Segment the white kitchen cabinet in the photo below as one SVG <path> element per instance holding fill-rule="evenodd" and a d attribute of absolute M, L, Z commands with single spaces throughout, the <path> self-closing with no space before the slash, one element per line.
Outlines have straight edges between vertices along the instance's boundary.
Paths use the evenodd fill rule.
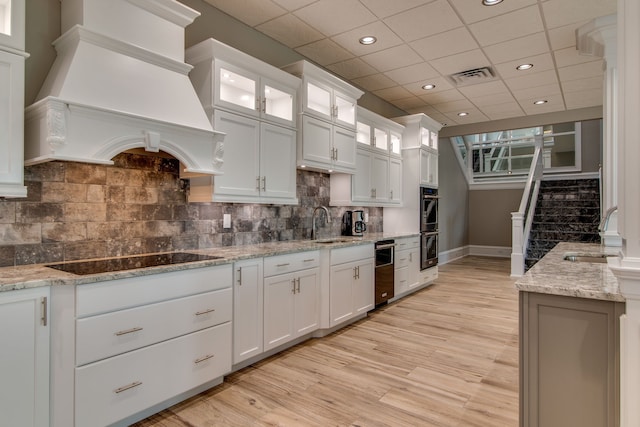
<path fill-rule="evenodd" d="M 354 175 L 335 174 L 331 175 L 330 200 L 330 205 L 351 205 L 356 204 L 364 206 L 396 206 L 402 204 L 402 158 L 400 152 L 403 126 L 370 111 L 359 107 L 358 111 L 357 132 L 356 167 Z"/>
<path fill-rule="evenodd" d="M 188 49 L 186 55 L 187 62 L 194 66 L 190 77 L 215 129 L 225 133 L 222 175 L 216 177 L 184 176 L 191 179 L 189 201 L 211 201 L 249 203 L 297 204 L 296 191 L 296 158 L 297 128 L 296 105 L 300 79 L 213 39 L 208 39 Z"/>
<path fill-rule="evenodd" d="M 296 191 L 296 172 L 295 167 L 296 131 L 232 113 L 216 110 L 214 124 L 216 129 L 226 133 L 224 144 L 225 150 L 225 161 L 221 168 L 223 175 L 213 177 L 191 177 L 189 201 L 206 201 L 262 203 L 297 204 Z"/>
<path fill-rule="evenodd" d="M 284 67 L 284 70 L 302 78 L 302 84 L 298 95 L 299 103 L 299 112 L 303 121 L 301 131 L 298 136 L 297 167 L 333 172 L 353 173 L 355 169 L 357 99 L 361 97 L 363 92 L 335 76 L 307 61 L 302 60 Z"/>
<path fill-rule="evenodd" d="M 25 0 L 5 0 L 0 2 L 0 91 L 3 95 L 0 99 L 0 161 L 0 197 L 26 197 L 28 191 L 24 185 L 24 95 L 25 73 L 25 58 L 29 56 L 24 52 L 25 42 Z"/>
<path fill-rule="evenodd" d="M 298 164 L 302 167 L 312 169 L 324 169 L 330 172 L 338 172 L 353 173 L 356 167 L 355 162 L 356 150 L 355 141 L 355 131 L 335 126 L 329 123 L 310 116 L 301 116 L 302 126 L 301 133 L 304 144 L 298 146 Z"/>
<path fill-rule="evenodd" d="M 263 291 L 263 258 L 254 258 L 247 260 L 239 261 L 234 264 L 233 309 L 233 365 L 263 353 L 263 302 L 264 298 Z"/>
<path fill-rule="evenodd" d="M 420 185 L 436 188 L 438 187 L 438 153 L 434 149 L 422 148 L 420 151 Z"/>
<path fill-rule="evenodd" d="M 265 259 L 264 298 L 264 351 L 270 350 L 318 329 L 320 320 L 319 259 L 319 251 L 308 251 L 294 254 L 270 257 Z"/>
<path fill-rule="evenodd" d="M 333 327 L 365 313 L 374 308 L 374 253 L 373 244 L 334 249 L 331 250 L 329 310 L 329 326 Z"/>
<path fill-rule="evenodd" d="M 4 292 L 0 293 L 0 375 L 0 424 L 8 426 L 35 427 L 49 426 L 49 353 L 50 331 L 48 313 L 49 287 Z"/>
<path fill-rule="evenodd" d="M 401 296 L 406 293 L 419 287 L 424 283 L 420 279 L 420 236 L 396 239 L 395 263 L 396 273 L 400 273 L 400 277 L 396 276 L 394 292 L 396 296 Z"/>
<path fill-rule="evenodd" d="M 74 376 L 75 400 L 75 426 L 109 425 L 116 422 L 132 422 L 143 417 L 146 410 L 204 385 L 212 386 L 222 381 L 223 376 L 232 370 L 232 266 L 223 265 L 108 281 L 75 286 L 75 348 L 76 352 Z"/>
<path fill-rule="evenodd" d="M 420 187 L 438 188 L 438 133 L 442 125 L 424 114 L 416 114 L 392 119 L 404 126 L 401 143 L 402 149 L 402 206 L 395 207 L 390 205 L 384 206 L 383 225 L 384 232 L 399 233 L 416 233 L 420 231 Z"/>

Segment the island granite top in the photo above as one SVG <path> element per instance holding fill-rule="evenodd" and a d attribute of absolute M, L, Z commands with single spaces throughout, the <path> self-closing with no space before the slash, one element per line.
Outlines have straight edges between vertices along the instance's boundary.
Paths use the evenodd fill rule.
<path fill-rule="evenodd" d="M 287 254 L 305 251 L 324 249 L 331 249 L 356 245 L 373 244 L 376 240 L 418 236 L 418 233 L 395 234 L 379 233 L 368 233 L 361 237 L 355 237 L 337 236 L 331 239 L 309 240 L 297 240 L 249 245 L 180 251 L 192 253 L 217 256 L 221 258 L 210 260 L 206 260 L 184 263 L 84 275 L 78 275 L 50 268 L 43 264 L 38 264 L 0 268 L 0 292 L 47 286 L 66 285 L 77 285 L 162 273 L 227 264 L 238 260 Z M 70 262 L 84 261 L 79 260 Z"/>
<path fill-rule="evenodd" d="M 626 301 L 619 289 L 618 283 L 607 263 L 585 262 L 577 262 L 565 260 L 564 256 L 568 254 L 588 256 L 618 255 L 620 248 L 610 247 L 605 247 L 599 244 L 566 242 L 561 242 L 532 267 L 528 272 L 515 283 L 516 288 L 521 291 L 620 302 Z"/>

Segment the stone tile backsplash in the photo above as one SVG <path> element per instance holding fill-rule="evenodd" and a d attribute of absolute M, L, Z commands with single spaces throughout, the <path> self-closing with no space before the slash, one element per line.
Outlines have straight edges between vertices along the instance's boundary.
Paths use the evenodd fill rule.
<path fill-rule="evenodd" d="M 122 153 L 114 158 L 114 166 L 66 162 L 49 162 L 25 168 L 25 183 L 28 187 L 28 197 L 21 199 L 0 199 L 0 266 L 22 265 L 167 251 L 196 249 L 308 238 L 311 232 L 311 216 L 316 205 L 329 205 L 329 175 L 310 171 L 297 171 L 297 192 L 300 203 L 296 206 L 221 203 L 187 203 L 188 183 L 179 178 L 179 163 L 176 159 L 142 154 Z M 347 208 L 330 207 L 332 222 L 326 225 L 322 216 L 317 224 L 320 238 L 339 235 L 342 215 Z M 369 215 L 368 230 L 374 232 L 382 231 L 382 208 L 363 208 Z M 222 220 L 225 213 L 231 214 L 232 227 L 224 230 Z"/>

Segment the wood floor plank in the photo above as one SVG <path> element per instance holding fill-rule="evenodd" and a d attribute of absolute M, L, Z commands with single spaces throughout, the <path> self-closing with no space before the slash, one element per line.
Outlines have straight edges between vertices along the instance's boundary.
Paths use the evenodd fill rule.
<path fill-rule="evenodd" d="M 518 424 L 518 296 L 510 276 L 510 259 L 467 257 L 439 267 L 439 276 L 433 285 L 370 313 L 368 317 L 321 339 L 310 340 L 228 376 L 223 384 L 138 423 L 136 427 L 282 426 L 425 427 L 510 427 Z"/>

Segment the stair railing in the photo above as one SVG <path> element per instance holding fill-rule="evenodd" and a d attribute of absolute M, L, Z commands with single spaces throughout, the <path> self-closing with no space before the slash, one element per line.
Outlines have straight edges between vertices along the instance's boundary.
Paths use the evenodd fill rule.
<path fill-rule="evenodd" d="M 511 266 L 511 277 L 519 277 L 523 275 L 525 270 L 525 255 L 528 247 L 529 237 L 541 180 L 543 173 L 542 151 L 543 139 L 542 135 L 535 135 L 535 148 L 525 187 L 518 212 L 512 212 L 512 243 Z"/>

